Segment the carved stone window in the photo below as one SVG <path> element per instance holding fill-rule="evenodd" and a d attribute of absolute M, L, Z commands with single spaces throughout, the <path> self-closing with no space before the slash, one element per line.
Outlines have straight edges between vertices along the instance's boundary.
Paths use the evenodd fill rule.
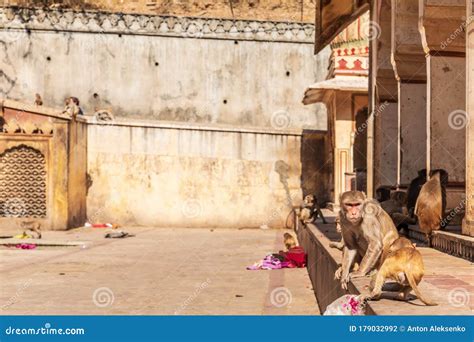
<path fill-rule="evenodd" d="M 6 150 L 0 155 L 0 217 L 37 218 L 43 218 L 47 216 L 46 185 L 47 175 L 45 157 L 41 152 L 31 147 L 24 145 L 19 145 Z"/>

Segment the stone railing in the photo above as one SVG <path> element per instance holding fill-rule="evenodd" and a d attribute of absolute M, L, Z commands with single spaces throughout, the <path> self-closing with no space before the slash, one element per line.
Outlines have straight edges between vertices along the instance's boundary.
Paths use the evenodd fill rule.
<path fill-rule="evenodd" d="M 123 34 L 213 39 L 244 40 L 303 43 L 314 44 L 314 25 L 302 23 L 260 21 L 201 18 L 115 13 L 92 11 L 82 11 L 30 8 L 8 7 L 0 7 L 0 29 L 12 30 L 28 30 L 61 31 L 114 34 Z"/>

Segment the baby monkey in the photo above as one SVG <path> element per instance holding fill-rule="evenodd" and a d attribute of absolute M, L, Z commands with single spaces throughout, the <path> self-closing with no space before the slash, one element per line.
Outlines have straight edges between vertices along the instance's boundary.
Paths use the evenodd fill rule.
<path fill-rule="evenodd" d="M 296 247 L 296 241 L 294 237 L 290 234 L 288 233 L 284 233 L 283 238 L 284 236 L 284 244 L 287 250 L 289 250 L 292 248 Z"/>
<path fill-rule="evenodd" d="M 305 196 L 303 204 L 301 207 L 299 215 L 300 219 L 305 223 L 309 223 L 313 222 L 320 216 L 324 224 L 328 223 L 327 222 L 322 212 L 320 207 L 317 202 L 317 200 L 315 196 L 310 194 L 310 195 Z"/>
<path fill-rule="evenodd" d="M 415 247 L 411 241 L 404 237 L 400 237 L 393 242 L 389 249 L 386 257 L 383 261 L 382 265 L 376 275 L 375 282 L 370 298 L 375 299 L 380 298 L 383 285 L 386 279 L 391 279 L 402 285 L 402 289 L 398 295 L 398 299 L 406 301 L 412 289 L 420 300 L 427 305 L 433 306 L 438 304 L 426 298 L 420 291 L 417 285 L 420 283 L 424 274 L 424 266 L 421 254 Z"/>

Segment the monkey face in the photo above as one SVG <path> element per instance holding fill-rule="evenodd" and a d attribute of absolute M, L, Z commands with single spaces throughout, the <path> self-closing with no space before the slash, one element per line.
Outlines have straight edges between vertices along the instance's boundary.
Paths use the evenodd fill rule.
<path fill-rule="evenodd" d="M 346 219 L 353 223 L 359 223 L 362 218 L 362 202 L 351 202 L 347 203 L 343 203 L 343 207 L 346 214 Z"/>
<path fill-rule="evenodd" d="M 314 196 L 312 195 L 309 195 L 305 196 L 304 202 L 309 205 L 312 205 L 314 201 Z"/>
<path fill-rule="evenodd" d="M 340 200 L 342 212 L 344 217 L 350 222 L 354 224 L 358 224 L 362 219 L 362 209 L 364 202 L 366 198 L 364 193 L 357 191 L 347 191 L 341 195 Z"/>

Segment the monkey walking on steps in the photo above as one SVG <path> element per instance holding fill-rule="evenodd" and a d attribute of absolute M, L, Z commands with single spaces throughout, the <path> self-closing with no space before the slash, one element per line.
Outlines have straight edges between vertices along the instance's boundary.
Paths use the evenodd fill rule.
<path fill-rule="evenodd" d="M 412 289 L 417 296 L 424 304 L 432 306 L 437 304 L 428 299 L 422 295 L 417 285 L 419 284 L 424 274 L 424 266 L 421 254 L 409 240 L 402 236 L 393 242 L 389 249 L 386 257 L 376 275 L 375 282 L 370 297 L 373 299 L 379 299 L 381 295 L 383 286 L 386 279 L 391 279 L 397 282 L 403 286 L 398 296 L 398 299 L 406 301 Z"/>

